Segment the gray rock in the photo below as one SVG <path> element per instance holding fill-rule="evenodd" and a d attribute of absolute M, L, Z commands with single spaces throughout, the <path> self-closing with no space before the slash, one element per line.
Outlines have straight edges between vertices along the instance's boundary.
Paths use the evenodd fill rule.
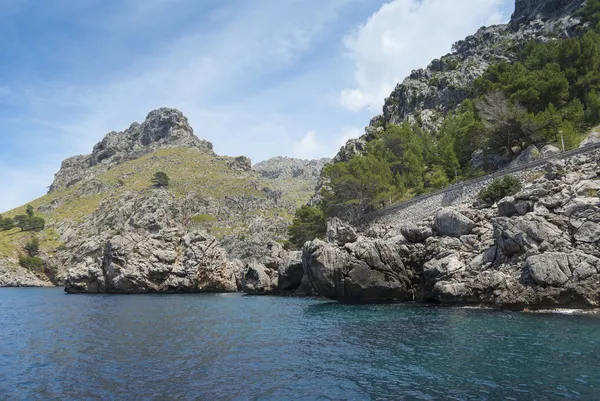
<path fill-rule="evenodd" d="M 461 237 L 459 236 L 470 234 L 471 230 L 475 227 L 475 223 L 464 215 L 452 209 L 445 208 L 439 211 L 436 215 L 434 221 L 434 228 L 438 235 L 442 236 Z"/>
<path fill-rule="evenodd" d="M 520 153 L 514 160 L 510 162 L 509 167 L 517 167 L 529 163 L 538 159 L 542 156 L 540 152 L 535 145 L 531 145 Z"/>
<path fill-rule="evenodd" d="M 400 227 L 400 231 L 403 236 L 409 241 L 415 243 L 422 242 L 433 235 L 431 228 L 426 226 L 418 226 L 414 224 L 405 224 Z"/>
<path fill-rule="evenodd" d="M 335 217 L 327 221 L 327 227 L 326 236 L 328 241 L 342 245 L 349 243 L 355 242 L 358 237 L 356 231 L 353 227 L 336 217 Z"/>
<path fill-rule="evenodd" d="M 435 277 L 451 275 L 465 268 L 464 264 L 459 258 L 457 254 L 451 254 L 451 255 L 438 259 L 433 259 L 424 264 L 423 268 L 424 274 L 431 277 Z"/>
<path fill-rule="evenodd" d="M 558 147 L 551 145 L 545 145 L 540 151 L 541 155 L 543 158 L 555 155 L 561 153 L 561 151 Z"/>
<path fill-rule="evenodd" d="M 280 291 L 296 291 L 301 285 L 304 275 L 304 271 L 302 261 L 302 252 L 298 251 L 294 252 L 289 252 L 283 257 L 278 270 L 278 278 L 279 276 L 278 286 Z"/>
<path fill-rule="evenodd" d="M 537 249 L 544 241 L 550 244 L 554 244 L 559 240 L 566 240 L 566 236 L 559 228 L 545 220 L 543 217 L 532 214 L 529 214 L 524 216 L 511 218 L 501 217 L 494 222 L 494 237 L 496 242 L 505 255 L 510 256 L 527 252 L 528 250 Z"/>
<path fill-rule="evenodd" d="M 579 148 L 581 148 L 585 147 L 589 145 L 595 144 L 600 142 L 600 127 L 595 127 L 588 135 L 580 144 Z"/>
<path fill-rule="evenodd" d="M 242 276 L 242 289 L 245 293 L 253 295 L 266 295 L 276 293 L 278 290 L 278 271 L 266 268 L 264 265 L 256 262 L 251 262 L 244 268 L 245 272 Z"/>
<path fill-rule="evenodd" d="M 402 301 L 411 299 L 412 295 L 410 291 L 410 276 L 398 255 L 398 251 L 381 240 L 369 240 L 365 239 L 353 244 L 352 250 L 343 249 L 332 244 L 317 240 L 307 243 L 303 250 L 303 263 L 313 286 L 317 293 L 328 298 L 347 303 L 360 303 Z"/>
<path fill-rule="evenodd" d="M 52 285 L 48 280 L 43 281 L 30 271 L 18 265 L 16 261 L 12 262 L 0 259 L 0 287 L 43 287 L 50 286 Z"/>
<path fill-rule="evenodd" d="M 582 180 L 573 185 L 573 190 L 577 195 L 587 197 L 597 197 L 600 190 L 600 180 Z"/>
<path fill-rule="evenodd" d="M 600 241 L 600 224 L 590 221 L 586 221 L 588 222 L 583 223 L 574 236 L 575 240 L 580 242 L 593 243 Z"/>
<path fill-rule="evenodd" d="M 528 213 L 533 212 L 534 208 L 533 202 L 521 200 L 517 200 L 513 197 L 506 197 L 501 200 L 497 203 L 498 211 L 499 215 L 509 217 L 517 215 L 524 215 Z"/>
<path fill-rule="evenodd" d="M 551 252 L 539 255 L 530 256 L 526 261 L 529 273 L 536 284 L 546 286 L 559 286 L 564 284 L 568 281 L 572 274 L 569 264 L 567 254 Z"/>

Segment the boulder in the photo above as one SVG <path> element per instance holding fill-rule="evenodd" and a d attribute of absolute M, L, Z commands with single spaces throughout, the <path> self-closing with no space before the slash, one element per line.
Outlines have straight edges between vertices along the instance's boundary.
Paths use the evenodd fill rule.
<path fill-rule="evenodd" d="M 517 215 L 524 215 L 528 213 L 533 212 L 533 202 L 529 201 L 521 200 L 517 200 L 513 197 L 505 197 L 497 203 L 498 211 L 499 215 L 509 217 Z"/>
<path fill-rule="evenodd" d="M 358 237 L 356 231 L 353 227 L 336 217 L 335 217 L 327 221 L 327 227 L 326 236 L 328 241 L 339 245 L 343 245 L 347 243 L 351 243 L 356 241 Z"/>
<path fill-rule="evenodd" d="M 558 147 L 551 145 L 545 145 L 540 151 L 542 157 L 544 158 L 552 156 L 561 153 L 561 151 Z"/>
<path fill-rule="evenodd" d="M 550 252 L 539 255 L 535 255 L 527 258 L 526 265 L 530 275 L 536 284 L 544 286 L 559 286 L 564 284 L 568 281 L 572 274 L 569 264 L 568 255 L 564 253 Z"/>
<path fill-rule="evenodd" d="M 600 241 L 600 224 L 590 221 L 586 221 L 581 225 L 577 231 L 574 236 L 575 240 L 579 242 L 591 243 L 595 243 Z"/>
<path fill-rule="evenodd" d="M 572 188 L 573 192 L 580 196 L 587 197 L 597 197 L 600 190 L 600 180 L 582 180 L 573 185 Z"/>
<path fill-rule="evenodd" d="M 408 223 L 410 224 L 404 224 L 400 227 L 400 231 L 403 236 L 409 241 L 415 243 L 422 242 L 433 235 L 431 228 L 426 226 L 418 226 L 414 224 Z"/>
<path fill-rule="evenodd" d="M 250 262 L 245 267 L 245 272 L 242 276 L 242 289 L 246 294 L 257 295 L 267 295 L 275 293 L 278 291 L 278 271 L 269 269 L 262 264 L 257 262 Z"/>
<path fill-rule="evenodd" d="M 302 252 L 298 251 L 287 252 L 281 260 L 278 270 L 278 287 L 280 291 L 295 291 L 300 287 L 304 275 L 304 271 L 302 261 Z"/>
<path fill-rule="evenodd" d="M 333 244 L 317 240 L 307 243 L 303 250 L 303 263 L 314 288 L 319 295 L 345 303 L 365 303 L 399 301 L 404 301 L 412 299 L 410 280 L 411 273 L 404 266 L 399 256 L 399 250 L 380 240 L 363 239 L 353 245 L 352 249 L 338 247 Z"/>
<path fill-rule="evenodd" d="M 464 235 L 470 234 L 471 230 L 475 227 L 475 223 L 464 215 L 452 209 L 444 208 L 437 213 L 434 219 L 434 228 L 438 235 L 454 237 L 458 238 Z"/>
<path fill-rule="evenodd" d="M 451 275 L 465 268 L 464 264 L 459 258 L 458 254 L 451 254 L 451 255 L 438 259 L 434 259 L 429 261 L 424 264 L 423 269 L 424 274 L 429 277 L 435 277 L 446 276 Z"/>
<path fill-rule="evenodd" d="M 529 250 L 537 250 L 540 245 L 545 242 L 549 244 L 563 245 L 568 244 L 568 239 L 564 233 L 557 227 L 546 220 L 542 217 L 534 214 L 526 214 L 528 215 L 513 218 L 501 217 L 497 218 L 494 223 L 494 238 L 496 243 L 506 256 L 511 256 L 527 252 Z"/>
<path fill-rule="evenodd" d="M 509 167 L 516 167 L 524 165 L 536 160 L 540 158 L 541 154 L 535 145 L 531 145 L 523 151 L 514 159 L 510 162 Z"/>

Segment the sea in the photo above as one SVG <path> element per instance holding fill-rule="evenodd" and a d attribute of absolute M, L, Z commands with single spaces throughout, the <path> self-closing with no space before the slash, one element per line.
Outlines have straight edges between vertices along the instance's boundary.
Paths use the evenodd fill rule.
<path fill-rule="evenodd" d="M 40 289 L 0 289 L 0 400 L 473 400 L 600 400 L 600 314 L 522 313 L 472 308 L 459 308 L 406 304 L 384 305 L 344 305 L 317 298 L 261 297 L 238 294 L 116 295 L 66 295 L 60 288 Z"/>

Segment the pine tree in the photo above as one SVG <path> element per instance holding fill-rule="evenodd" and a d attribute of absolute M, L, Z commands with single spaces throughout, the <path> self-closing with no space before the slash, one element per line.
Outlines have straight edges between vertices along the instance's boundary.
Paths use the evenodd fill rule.
<path fill-rule="evenodd" d="M 158 187 L 167 187 L 169 184 L 170 180 L 166 173 L 162 172 L 156 172 L 152 178 L 152 182 L 153 186 Z"/>

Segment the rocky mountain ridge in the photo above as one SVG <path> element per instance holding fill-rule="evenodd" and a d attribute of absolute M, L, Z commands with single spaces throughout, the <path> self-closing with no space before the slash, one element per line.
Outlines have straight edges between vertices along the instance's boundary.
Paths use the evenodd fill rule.
<path fill-rule="evenodd" d="M 209 243 L 214 267 L 218 265 L 236 266 L 245 262 L 235 260 L 259 259 L 268 252 L 266 244 L 287 238 L 287 229 L 296 207 L 307 202 L 316 185 L 319 170 L 325 161 L 305 161 L 279 158 L 261 163 L 255 172 L 249 158 L 219 156 L 214 153 L 212 144 L 195 136 L 184 115 L 179 110 L 164 108 L 150 112 L 143 123 L 134 123 L 123 132 L 111 132 L 94 147 L 91 154 L 70 158 L 64 161 L 47 195 L 31 202 L 36 214 L 46 219 L 46 229 L 37 235 L 16 230 L 0 231 L 0 286 L 14 285 L 21 286 L 62 284 L 67 280 L 69 268 L 76 268 L 80 277 L 82 265 L 92 275 L 101 271 L 106 259 L 106 244 L 114 243 L 115 256 L 121 258 L 112 263 L 124 270 L 133 269 L 138 275 L 148 271 L 152 277 L 163 277 L 145 265 L 149 257 L 157 265 L 165 261 L 160 258 L 179 252 L 185 256 L 188 252 L 205 253 L 204 244 Z M 18 266 L 18 257 L 25 255 L 24 242 L 35 236 L 41 241 L 40 256 L 45 262 L 44 271 L 31 272 Z M 210 286 L 220 280 L 224 288 L 231 288 L 230 275 L 215 275 L 193 285 L 196 290 L 216 289 Z M 169 186 L 161 189 L 152 187 L 151 180 L 156 171 L 165 172 L 171 179 Z M 183 277 L 190 264 L 201 260 L 194 256 L 187 259 L 176 259 L 187 266 L 184 270 L 178 270 L 177 277 Z M 90 284 L 90 288 L 119 289 L 121 284 L 110 287 L 108 275 L 104 284 Z M 8 218 L 23 212 L 23 206 L 3 215 Z M 151 290 L 163 287 L 154 282 L 146 287 Z M 159 257 L 153 254 L 153 250 L 161 250 Z M 179 283 L 175 288 L 184 288 L 187 284 Z M 188 242 L 181 242 L 184 237 L 191 238 Z M 265 176 L 259 172 L 269 170 Z"/>
<path fill-rule="evenodd" d="M 531 41 L 544 42 L 559 38 L 565 38 L 577 35 L 581 21 L 573 14 L 586 2 L 582 0 L 516 0 L 514 12 L 509 23 L 480 28 L 477 32 L 455 43 L 451 53 L 434 60 L 425 68 L 413 70 L 403 82 L 399 83 L 385 100 L 382 113 L 372 118 L 363 135 L 359 138 L 351 139 L 343 146 L 335 157 L 334 161 L 348 161 L 354 154 L 362 154 L 366 149 L 365 144 L 371 140 L 388 124 L 397 124 L 407 121 L 413 124 L 418 124 L 427 131 L 437 129 L 446 114 L 455 110 L 470 94 L 470 86 L 476 78 L 481 77 L 491 64 L 501 61 L 514 61 L 518 51 Z"/>

